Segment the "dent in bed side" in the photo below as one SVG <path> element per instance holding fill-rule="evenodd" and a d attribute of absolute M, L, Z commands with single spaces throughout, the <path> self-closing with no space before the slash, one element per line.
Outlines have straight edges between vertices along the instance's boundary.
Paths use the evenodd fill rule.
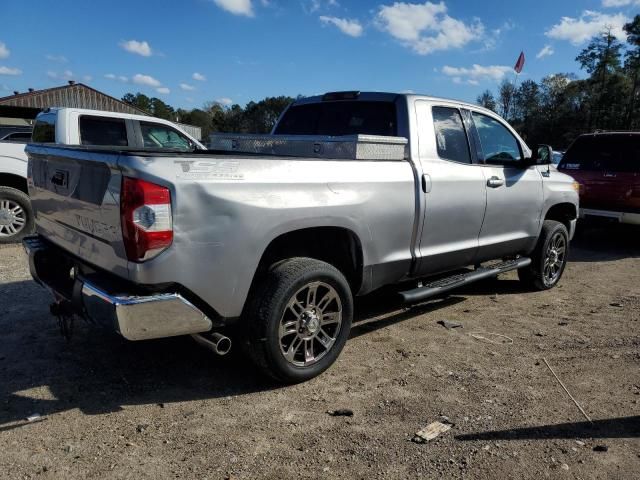
<path fill-rule="evenodd" d="M 397 281 L 397 271 L 380 270 L 379 265 L 403 265 L 405 275 L 411 263 L 410 246 L 414 213 L 414 178 L 409 162 L 357 161 L 330 161 L 326 160 L 274 158 L 264 159 L 252 157 L 237 158 L 238 168 L 234 175 L 241 175 L 242 180 L 211 179 L 197 180 L 180 178 L 177 165 L 162 158 L 123 156 L 120 161 L 124 172 L 139 172 L 147 180 L 161 183 L 171 179 L 174 222 L 174 245 L 151 262 L 140 264 L 129 264 L 129 279 L 135 282 L 150 284 L 172 281 L 183 285 L 212 306 L 224 317 L 236 317 L 240 315 L 255 273 L 268 246 L 278 237 L 309 228 L 338 228 L 353 232 L 362 247 L 363 287 L 369 289 Z M 189 161 L 193 157 L 185 156 L 182 160 Z M 192 160 L 205 160 L 201 157 Z"/>

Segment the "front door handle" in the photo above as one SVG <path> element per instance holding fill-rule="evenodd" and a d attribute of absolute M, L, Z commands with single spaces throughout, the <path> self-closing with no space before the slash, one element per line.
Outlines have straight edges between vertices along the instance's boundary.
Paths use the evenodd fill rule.
<path fill-rule="evenodd" d="M 425 193 L 430 193 L 432 186 L 432 182 L 431 178 L 429 174 L 423 174 L 422 181 L 422 188 Z"/>
<path fill-rule="evenodd" d="M 504 179 L 502 179 L 496 176 L 493 176 L 489 178 L 486 185 L 492 188 L 497 188 L 504 185 Z"/>

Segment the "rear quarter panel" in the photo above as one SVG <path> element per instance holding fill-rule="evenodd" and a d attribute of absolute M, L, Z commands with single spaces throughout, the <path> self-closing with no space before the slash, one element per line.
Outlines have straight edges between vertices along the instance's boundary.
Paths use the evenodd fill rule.
<path fill-rule="evenodd" d="M 129 278 L 136 282 L 148 284 L 171 282 L 180 283 L 204 300 L 223 317 L 235 317 L 240 315 L 256 269 L 263 253 L 271 241 L 285 233 L 305 228 L 326 226 L 346 228 L 354 232 L 361 241 L 365 266 L 403 265 L 398 271 L 408 272 L 411 259 L 410 249 L 415 211 L 414 175 L 409 162 L 359 161 L 272 158 L 186 157 L 158 157 L 122 156 L 120 165 L 125 175 L 136 176 L 168 186 L 171 190 L 174 227 L 173 246 L 151 261 L 139 264 L 129 263 Z M 381 283 L 398 279 L 378 278 Z"/>

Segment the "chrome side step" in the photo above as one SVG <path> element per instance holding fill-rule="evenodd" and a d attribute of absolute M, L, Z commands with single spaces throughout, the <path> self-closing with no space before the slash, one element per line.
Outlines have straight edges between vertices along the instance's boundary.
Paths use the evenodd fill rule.
<path fill-rule="evenodd" d="M 454 289 L 473 282 L 493 277 L 503 273 L 530 265 L 531 259 L 527 257 L 519 257 L 519 258 L 498 263 L 479 268 L 467 273 L 453 275 L 449 277 L 443 278 L 414 289 L 399 292 L 402 298 L 405 303 L 413 303 L 425 300 L 447 292 Z"/>

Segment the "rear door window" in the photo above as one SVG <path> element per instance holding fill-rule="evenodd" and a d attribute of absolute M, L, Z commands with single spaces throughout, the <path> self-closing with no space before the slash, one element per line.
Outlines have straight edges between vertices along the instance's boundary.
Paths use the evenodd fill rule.
<path fill-rule="evenodd" d="M 640 172 L 640 135 L 592 135 L 580 137 L 569 147 L 558 167 L 567 170 L 578 170 L 600 172 L 612 171 L 623 172 Z"/>
<path fill-rule="evenodd" d="M 80 142 L 83 145 L 98 146 L 128 146 L 126 127 L 125 119 L 82 115 L 79 120 L 80 132 Z"/>
<path fill-rule="evenodd" d="M 56 113 L 44 113 L 37 116 L 32 135 L 33 142 L 40 143 L 56 143 L 56 133 L 55 129 L 56 121 Z"/>
<path fill-rule="evenodd" d="M 397 135 L 396 105 L 392 102 L 374 101 L 336 101 L 334 102 L 322 102 L 309 104 L 293 105 L 287 110 L 278 124 L 274 133 L 280 135 L 306 135 L 337 136 L 363 134 L 390 136 Z"/>
<path fill-rule="evenodd" d="M 445 107 L 433 107 L 432 111 L 435 131 L 437 152 L 439 157 L 443 159 L 464 163 L 471 163 L 471 159 L 468 141 L 461 115 L 459 110 L 455 108 Z"/>
<path fill-rule="evenodd" d="M 191 151 L 194 147 L 188 138 L 169 126 L 147 122 L 140 122 L 140 125 L 143 141 L 144 148 L 176 149 L 178 150 Z"/>

